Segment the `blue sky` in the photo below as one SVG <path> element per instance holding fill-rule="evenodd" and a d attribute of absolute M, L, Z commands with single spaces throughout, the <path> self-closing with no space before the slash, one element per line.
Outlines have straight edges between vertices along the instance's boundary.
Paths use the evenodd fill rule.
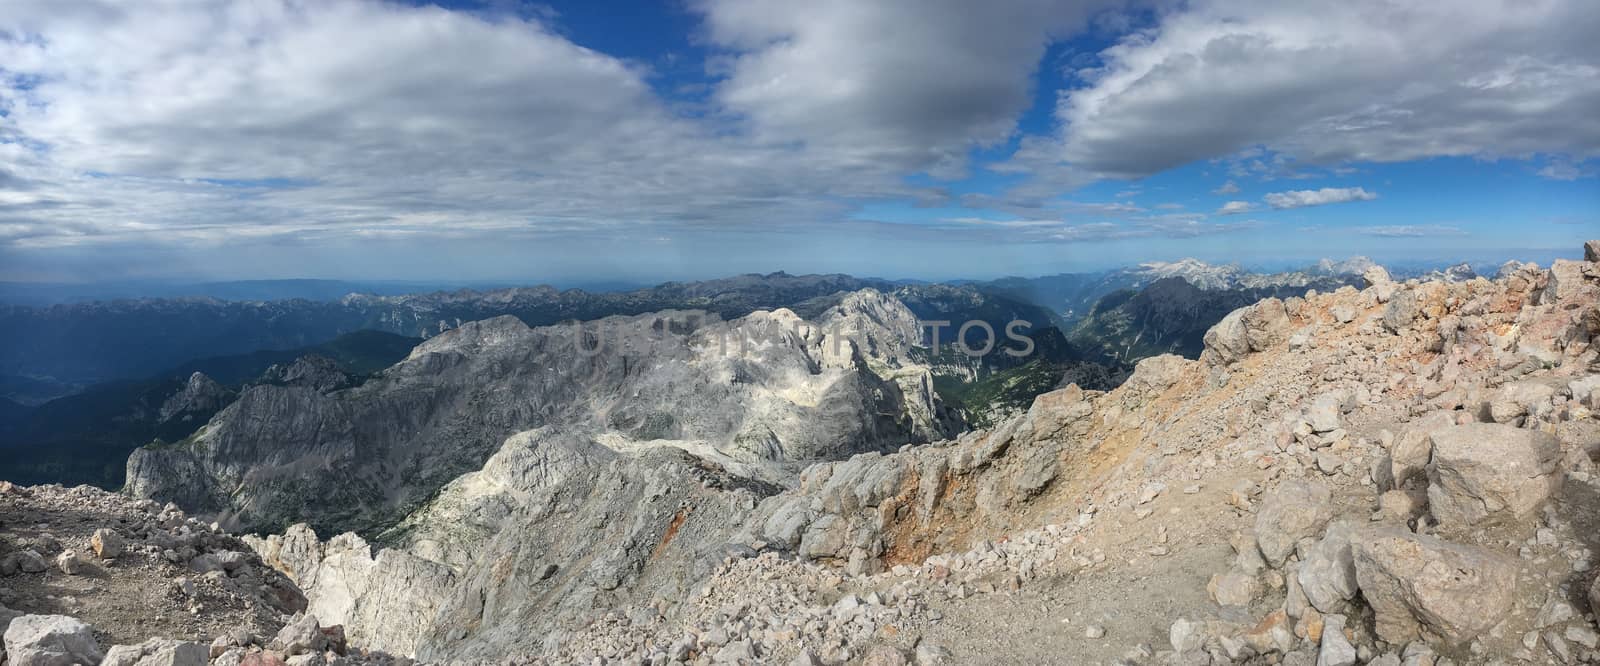
<path fill-rule="evenodd" d="M 680 279 L 779 270 L 933 279 L 1042 274 L 1186 257 L 1273 267 L 1362 253 L 1385 262 L 1536 259 L 1575 255 L 1582 240 L 1600 235 L 1600 48 L 1600 6 L 1578 0 L 1472 1 L 1449 7 L 1364 0 L 1319 8 L 1256 0 L 1010 0 L 1006 2 L 698 0 L 683 2 L 409 3 L 345 0 L 325 3 L 20 4 L 0 20 L 0 280 L 335 278 L 559 281 Z"/>

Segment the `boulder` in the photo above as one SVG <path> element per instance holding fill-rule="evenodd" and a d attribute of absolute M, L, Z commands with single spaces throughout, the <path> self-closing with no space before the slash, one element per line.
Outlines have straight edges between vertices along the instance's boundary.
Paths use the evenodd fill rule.
<path fill-rule="evenodd" d="M 1256 577 L 1235 571 L 1230 573 L 1213 575 L 1209 581 L 1207 587 L 1208 592 L 1212 599 L 1222 606 L 1247 606 L 1260 595 L 1261 587 Z"/>
<path fill-rule="evenodd" d="M 1353 540 L 1355 568 L 1360 591 L 1373 610 L 1377 635 L 1387 642 L 1401 644 L 1419 637 L 1458 646 L 1494 626 L 1513 606 L 1517 567 L 1507 558 L 1485 548 L 1451 543 L 1398 528 L 1382 528 L 1358 534 Z"/>
<path fill-rule="evenodd" d="M 1600 240 L 1590 240 L 1585 242 L 1584 247 L 1584 257 L 1587 262 L 1600 262 Z"/>
<path fill-rule="evenodd" d="M 1562 455 L 1559 442 L 1553 435 L 1500 424 L 1471 423 L 1437 430 L 1431 434 L 1432 458 L 1427 470 L 1430 484 L 1428 494 L 1431 512 L 1443 527 L 1465 527 L 1505 520 L 1518 520 L 1532 515 L 1560 485 L 1562 477 L 1557 467 Z"/>
<path fill-rule="evenodd" d="M 1397 333 L 1410 326 L 1419 314 L 1421 309 L 1418 296 L 1413 289 L 1404 289 L 1396 292 L 1386 305 L 1382 319 L 1384 327 L 1392 333 Z"/>
<path fill-rule="evenodd" d="M 1267 298 L 1253 305 L 1235 310 L 1209 329 L 1203 337 L 1204 348 L 1201 358 L 1214 366 L 1234 363 L 1250 353 L 1262 351 L 1287 340 L 1290 334 L 1291 323 L 1284 302 L 1275 298 Z"/>
<path fill-rule="evenodd" d="M 1391 277 L 1387 270 L 1381 266 L 1374 265 L 1367 268 L 1361 275 L 1365 285 L 1369 287 L 1387 284 L 1392 281 Z"/>
<path fill-rule="evenodd" d="M 1354 532 L 1349 524 L 1340 522 L 1331 525 L 1322 539 L 1307 554 L 1299 568 L 1297 577 L 1304 594 L 1311 605 L 1324 614 L 1331 614 L 1343 611 L 1347 601 L 1354 596 L 1358 589 L 1351 542 Z"/>
<path fill-rule="evenodd" d="M 105 559 L 114 559 L 122 553 L 125 547 L 125 542 L 121 535 L 111 529 L 101 528 L 95 530 L 91 538 L 91 546 L 98 558 Z"/>
<path fill-rule="evenodd" d="M 118 645 L 109 649 L 101 666 L 206 666 L 209 660 L 209 650 L 199 643 L 156 638 L 137 645 Z"/>
<path fill-rule="evenodd" d="M 1300 539 L 1314 536 L 1321 532 L 1332 517 L 1331 492 L 1327 485 L 1321 482 L 1306 480 L 1286 480 L 1265 496 L 1255 524 L 1258 546 L 1264 558 L 1275 567 L 1281 567 Z"/>
<path fill-rule="evenodd" d="M 1591 612 L 1600 618 L 1600 577 L 1597 577 L 1590 589 L 1588 594 Z"/>
<path fill-rule="evenodd" d="M 1548 280 L 1545 288 L 1541 294 L 1539 302 L 1544 305 L 1554 305 L 1577 296 L 1583 291 L 1586 265 L 1582 262 L 1567 260 L 1556 260 L 1552 264 L 1548 274 Z"/>
<path fill-rule="evenodd" d="M 37 552 L 31 549 L 11 553 L 4 556 L 0 561 L 0 574 L 7 575 L 14 575 L 18 573 L 42 573 L 48 569 L 48 565 L 44 558 Z"/>
<path fill-rule="evenodd" d="M 65 574 L 74 576 L 83 574 L 87 572 L 89 567 L 88 561 L 81 555 L 77 551 L 69 549 L 62 552 L 55 559 L 56 566 Z"/>
<path fill-rule="evenodd" d="M 302 614 L 283 627 L 269 645 L 273 649 L 278 650 L 288 657 L 313 652 L 320 653 L 326 648 L 328 639 L 321 630 L 317 616 L 310 614 Z"/>
<path fill-rule="evenodd" d="M 1348 394 L 1340 391 L 1333 391 L 1316 396 L 1306 411 L 1306 419 L 1314 433 L 1327 433 L 1339 429 L 1341 425 L 1342 406 L 1348 400 Z"/>
<path fill-rule="evenodd" d="M 1454 426 L 1456 422 L 1453 413 L 1448 411 L 1437 411 L 1414 421 L 1394 440 L 1385 459 L 1388 475 L 1380 481 L 1383 488 L 1403 488 L 1413 479 L 1426 480 L 1426 468 L 1432 454 L 1432 445 L 1429 435 L 1436 430 Z"/>
<path fill-rule="evenodd" d="M 1525 416 L 1538 415 L 1550 411 L 1552 398 L 1556 395 L 1556 389 L 1551 384 L 1535 381 L 1521 381 L 1508 384 L 1497 390 L 1488 402 L 1488 410 L 1490 417 L 1495 423 L 1517 425 L 1521 425 Z"/>
<path fill-rule="evenodd" d="M 70 666 L 74 664 L 97 664 L 102 660 L 103 654 L 94 636 L 92 627 L 74 618 L 60 615 L 26 615 L 13 619 L 3 635 L 9 666 Z"/>

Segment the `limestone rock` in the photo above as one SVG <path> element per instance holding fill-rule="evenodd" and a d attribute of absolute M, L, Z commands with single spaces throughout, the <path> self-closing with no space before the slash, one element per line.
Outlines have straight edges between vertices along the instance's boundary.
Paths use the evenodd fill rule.
<path fill-rule="evenodd" d="M 105 659 L 100 666 L 206 666 L 209 660 L 209 650 L 199 643 L 164 639 L 152 639 L 138 645 L 117 645 L 107 650 Z"/>
<path fill-rule="evenodd" d="M 64 573 L 71 576 L 82 575 L 88 571 L 89 565 L 85 558 L 75 550 L 68 549 L 62 552 L 55 559 L 56 566 Z"/>
<path fill-rule="evenodd" d="M 1261 587 L 1256 577 L 1239 572 L 1213 575 L 1206 588 L 1212 599 L 1222 606 L 1247 606 L 1260 595 Z"/>
<path fill-rule="evenodd" d="M 1377 635 L 1392 644 L 1422 638 L 1458 645 L 1472 639 L 1502 619 L 1513 605 L 1517 567 L 1506 558 L 1482 547 L 1457 544 L 1395 528 L 1382 528 L 1358 534 L 1354 540 L 1355 567 L 1360 591 L 1374 611 Z"/>
<path fill-rule="evenodd" d="M 9 666 L 70 666 L 74 664 L 97 664 L 102 660 L 103 654 L 94 636 L 92 627 L 74 618 L 60 615 L 24 615 L 13 620 L 3 635 Z"/>
<path fill-rule="evenodd" d="M 1547 383 L 1534 381 L 1522 381 L 1508 384 L 1497 390 L 1489 402 L 1489 413 L 1495 423 L 1519 425 L 1525 416 L 1549 411 L 1551 399 L 1556 395 L 1556 388 Z"/>
<path fill-rule="evenodd" d="M 1343 611 L 1346 602 L 1354 596 L 1358 589 L 1351 539 L 1355 531 L 1348 524 L 1340 522 L 1330 526 L 1321 540 L 1309 552 L 1299 568 L 1297 577 L 1303 591 L 1311 605 L 1324 614 L 1331 614 Z"/>
<path fill-rule="evenodd" d="M 1432 443 L 1429 435 L 1435 430 L 1455 426 L 1455 418 L 1450 412 L 1441 411 L 1431 413 L 1414 421 L 1396 437 L 1381 467 L 1387 467 L 1388 473 L 1380 482 L 1380 488 L 1403 488 L 1414 479 L 1425 481 L 1426 467 L 1432 455 Z"/>
<path fill-rule="evenodd" d="M 120 534 L 113 530 L 104 528 L 95 530 L 91 538 L 91 546 L 100 559 L 113 559 L 122 553 L 125 547 L 125 541 Z"/>
<path fill-rule="evenodd" d="M 1419 314 L 1421 309 L 1420 302 L 1415 290 L 1411 289 L 1403 289 L 1396 292 L 1386 305 L 1382 320 L 1385 328 L 1393 333 L 1397 333 L 1409 327 Z"/>
<path fill-rule="evenodd" d="M 327 646 L 327 641 L 320 629 L 318 618 L 311 614 L 303 614 L 283 627 L 269 646 L 288 656 L 293 656 L 313 652 L 322 652 Z"/>
<path fill-rule="evenodd" d="M 1562 452 L 1558 440 L 1549 434 L 1502 425 L 1473 423 L 1434 431 L 1430 436 L 1433 454 L 1428 470 L 1430 484 L 1428 494 L 1431 511 L 1443 526 L 1468 527 L 1494 521 L 1519 519 L 1532 515 L 1560 485 L 1563 476 L 1557 471 Z"/>
<path fill-rule="evenodd" d="M 1275 298 L 1267 298 L 1253 305 L 1235 310 L 1209 329 L 1203 337 L 1204 348 L 1201 358 L 1213 365 L 1226 365 L 1236 362 L 1252 352 L 1262 351 L 1287 340 L 1291 332 L 1291 324 L 1283 301 Z"/>
<path fill-rule="evenodd" d="M 1332 518 L 1331 491 L 1325 483 L 1307 480 L 1285 480 L 1265 496 L 1255 524 L 1258 545 L 1264 558 L 1275 567 L 1281 567 L 1300 539 L 1317 535 Z"/>
<path fill-rule="evenodd" d="M 1357 662 L 1357 651 L 1344 634 L 1346 619 L 1343 615 L 1327 615 L 1324 619 L 1324 629 L 1322 633 L 1320 648 L 1317 661 L 1317 666 L 1354 666 Z"/>
<path fill-rule="evenodd" d="M 1381 266 L 1377 265 L 1373 265 L 1364 270 L 1361 276 L 1366 286 L 1370 287 L 1387 284 L 1391 282 L 1391 277 L 1387 270 Z"/>
<path fill-rule="evenodd" d="M 1585 261 L 1592 262 L 1600 262 L 1600 240 L 1587 240 L 1584 245 L 1584 255 Z"/>

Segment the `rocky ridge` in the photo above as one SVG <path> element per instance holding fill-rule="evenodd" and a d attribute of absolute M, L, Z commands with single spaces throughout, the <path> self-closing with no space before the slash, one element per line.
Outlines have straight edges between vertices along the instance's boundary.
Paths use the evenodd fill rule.
<path fill-rule="evenodd" d="M 1292 663 L 1305 664 L 1580 663 L 1597 661 L 1593 562 L 1600 498 L 1594 467 L 1599 448 L 1600 243 L 1592 243 L 1588 261 L 1519 266 L 1496 280 L 1395 283 L 1380 269 L 1365 271 L 1365 286 L 1259 303 L 1236 311 L 1208 332 L 1199 362 L 1166 355 L 1142 361 L 1126 384 L 1108 393 L 1068 388 L 1038 397 L 1030 410 L 991 429 L 927 445 L 811 465 L 788 490 L 739 485 L 734 467 L 679 483 L 706 459 L 677 470 L 655 463 L 659 478 L 609 457 L 616 449 L 537 432 L 508 440 L 500 460 L 418 515 L 408 545 L 374 554 L 360 543 L 359 560 L 408 557 L 450 573 L 397 578 L 440 585 L 417 594 L 369 577 L 359 590 L 326 564 L 348 554 L 349 534 L 322 544 L 304 528 L 255 543 L 288 571 L 318 570 L 306 593 L 313 607 L 335 599 L 368 642 L 433 659 L 536 655 L 534 662 L 711 663 Z M 510 512 L 492 537 L 457 532 L 458 546 L 440 547 L 436 538 L 486 496 Z M 546 544 L 528 533 L 570 522 L 602 535 L 586 558 L 563 533 Z M 576 490 L 597 465 L 610 470 L 598 483 L 628 501 L 607 506 Z M 411 625 L 359 621 L 364 608 L 421 608 Z M 561 503 L 582 494 L 576 513 Z"/>
<path fill-rule="evenodd" d="M 128 490 L 135 495 L 174 502 L 232 527 L 279 528 L 300 519 L 315 526 L 375 532 L 389 527 L 462 474 L 479 470 L 509 436 L 545 426 L 592 434 L 625 448 L 669 442 L 743 468 L 756 478 L 772 480 L 801 463 L 942 438 L 955 426 L 933 392 L 928 369 L 910 360 L 906 350 L 919 339 L 915 318 L 904 306 L 874 290 L 847 295 L 810 323 L 787 310 L 762 311 L 728 322 L 708 313 L 672 311 L 532 329 L 510 315 L 463 325 L 419 344 L 406 359 L 355 388 L 325 392 L 320 385 L 255 385 L 179 446 L 139 449 L 128 459 Z"/>
<path fill-rule="evenodd" d="M 1595 461 L 1600 452 L 1600 242 L 1591 242 L 1584 262 L 1518 266 L 1494 280 L 1396 283 L 1380 270 L 1367 270 L 1364 287 L 1261 302 L 1236 311 L 1207 333 L 1199 362 L 1166 355 L 1144 360 L 1124 385 L 1107 393 L 1069 387 L 1040 396 L 1028 411 L 987 430 L 944 441 L 811 464 L 790 483 L 772 483 L 742 458 L 710 446 L 536 427 L 507 437 L 480 470 L 458 477 L 374 546 L 352 533 L 322 541 L 306 526 L 248 543 L 304 591 L 310 612 L 286 625 L 339 624 L 355 645 L 436 660 L 566 663 L 916 663 L 1357 664 L 1596 663 L 1600 590 L 1593 566 L 1600 511 Z M 303 658 L 330 645 L 305 631 Z"/>

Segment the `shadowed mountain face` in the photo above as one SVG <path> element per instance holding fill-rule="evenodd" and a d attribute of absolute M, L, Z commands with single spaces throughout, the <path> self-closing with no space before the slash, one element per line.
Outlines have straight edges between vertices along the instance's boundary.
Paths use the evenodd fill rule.
<path fill-rule="evenodd" d="M 0 479 L 23 483 L 91 484 L 112 490 L 123 485 L 127 455 L 141 445 L 163 446 L 187 437 L 235 398 L 241 385 L 248 383 L 350 385 L 404 357 L 420 339 L 364 330 L 312 347 L 191 361 L 147 379 L 108 382 L 30 409 L 12 403 L 13 409 L 0 408 Z"/>
<path fill-rule="evenodd" d="M 513 433 L 548 425 L 634 442 L 673 440 L 756 477 L 794 462 L 830 459 L 944 437 L 954 425 L 934 394 L 928 369 L 911 362 L 908 350 L 915 341 L 915 317 L 904 306 L 876 291 L 849 294 L 811 323 L 786 310 L 762 311 L 731 321 L 698 311 L 674 311 L 534 329 L 509 316 L 468 323 L 422 343 L 404 360 L 358 387 L 326 394 L 307 387 L 254 386 L 191 437 L 173 446 L 140 449 L 128 460 L 128 489 L 137 495 L 172 501 L 246 527 L 275 527 L 300 519 L 322 527 L 368 530 L 387 526 L 459 475 L 477 469 Z"/>

